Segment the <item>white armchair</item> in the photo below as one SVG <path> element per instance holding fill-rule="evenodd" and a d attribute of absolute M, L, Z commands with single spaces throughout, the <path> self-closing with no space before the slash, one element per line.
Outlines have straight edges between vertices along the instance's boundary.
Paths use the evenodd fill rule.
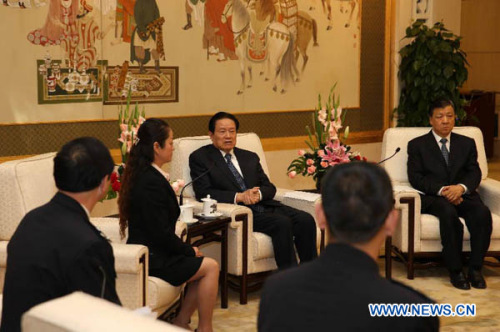
<path fill-rule="evenodd" d="M 391 178 L 394 188 L 394 194 L 397 208 L 401 209 L 401 221 L 392 238 L 386 244 L 386 264 L 390 276 L 391 252 L 403 260 L 407 268 L 407 279 L 414 279 L 414 269 L 421 266 L 415 263 L 415 258 L 426 256 L 438 255 L 442 249 L 439 226 L 439 221 L 435 216 L 427 214 L 421 214 L 421 203 L 419 194 L 411 187 L 407 174 L 407 146 L 409 141 L 414 138 L 428 133 L 431 128 L 390 128 L 384 133 L 381 160 L 390 157 L 398 147 L 402 150 L 393 158 L 387 161 L 383 165 Z M 482 132 L 476 127 L 455 127 L 453 132 L 474 138 L 478 153 L 478 160 L 482 173 L 482 180 L 478 191 L 483 201 L 491 210 L 493 219 L 493 230 L 488 255 L 500 256 L 500 182 L 488 177 L 488 168 L 483 141 Z M 463 251 L 470 252 L 470 235 L 462 218 L 461 220 L 464 225 L 464 232 Z"/>
<path fill-rule="evenodd" d="M 268 272 L 277 269 L 271 238 L 263 233 L 253 232 L 253 214 L 249 208 L 239 205 L 218 203 L 218 208 L 223 214 L 232 218 L 228 234 L 228 273 L 239 280 L 240 303 L 244 305 L 247 301 L 247 291 L 251 290 L 250 285 L 266 276 Z M 189 157 L 192 152 L 205 145 L 212 143 L 208 136 L 197 136 L 174 139 L 174 152 L 169 170 L 172 179 L 183 179 L 187 182 L 191 181 L 189 165 Z M 246 133 L 237 135 L 237 147 L 255 152 L 259 156 L 263 170 L 269 177 L 269 172 L 264 152 L 259 137 L 254 133 Z M 287 197 L 286 192 L 291 192 L 290 190 L 278 189 L 275 199 L 279 200 L 288 205 L 309 212 L 314 216 L 314 202 L 305 202 L 297 198 Z M 193 202 L 195 196 L 192 187 L 187 187 L 184 192 L 184 197 L 191 197 Z M 318 248 L 321 242 L 321 233 L 318 229 Z M 196 208 L 200 209 L 200 205 L 196 204 Z"/>
<path fill-rule="evenodd" d="M 53 197 L 57 190 L 53 176 L 53 159 L 56 153 L 48 153 L 28 158 L 11 161 L 0 164 L 0 289 L 3 289 L 7 257 L 7 244 L 25 214 L 31 210 L 46 203 Z M 148 277 L 148 252 L 147 247 L 140 245 L 127 245 L 124 240 L 120 239 L 119 232 L 118 220 L 114 218 L 91 218 L 91 222 L 95 224 L 111 241 L 115 258 L 115 269 L 117 273 L 116 285 L 118 294 L 124 306 L 133 309 L 148 305 L 159 315 L 179 299 L 181 287 L 174 287 L 158 278 Z"/>
<path fill-rule="evenodd" d="M 153 332 L 168 331 L 181 332 L 185 330 L 167 323 L 156 320 L 150 317 L 142 316 L 127 309 L 96 297 L 91 296 L 81 292 L 73 292 L 75 293 L 40 304 L 32 308 L 23 315 L 22 320 L 22 331 L 27 332 L 89 332 L 112 331 L 128 332 L 143 331 Z"/>

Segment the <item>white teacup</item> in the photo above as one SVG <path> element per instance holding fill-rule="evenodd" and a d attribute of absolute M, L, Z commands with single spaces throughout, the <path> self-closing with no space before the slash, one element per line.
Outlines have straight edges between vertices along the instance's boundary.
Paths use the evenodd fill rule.
<path fill-rule="evenodd" d="M 194 206 L 189 204 L 185 204 L 181 206 L 180 207 L 181 211 L 180 216 L 180 221 L 189 223 L 190 222 L 193 220 L 193 214 Z"/>
<path fill-rule="evenodd" d="M 207 197 L 202 199 L 203 203 L 203 215 L 207 216 L 212 215 L 217 211 L 217 201 L 213 199 L 210 198 L 210 195 L 207 195 Z"/>

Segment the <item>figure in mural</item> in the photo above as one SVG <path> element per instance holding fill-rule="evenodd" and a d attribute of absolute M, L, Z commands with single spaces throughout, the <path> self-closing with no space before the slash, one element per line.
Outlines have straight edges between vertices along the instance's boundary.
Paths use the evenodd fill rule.
<path fill-rule="evenodd" d="M 302 72 L 304 71 L 309 59 L 307 52 L 308 47 L 312 38 L 314 47 L 319 46 L 317 39 L 317 25 L 316 20 L 311 17 L 307 12 L 303 11 L 299 11 L 297 21 L 297 34 L 296 47 L 295 58 L 297 62 L 300 54 L 302 58 Z"/>
<path fill-rule="evenodd" d="M 294 48 L 295 47 L 294 38 L 286 26 L 278 22 L 274 22 L 268 25 L 265 31 L 266 46 L 263 51 L 266 55 L 263 60 L 253 54 L 253 49 L 249 45 L 249 33 L 251 22 L 249 10 L 242 0 L 229 0 L 223 11 L 222 20 L 225 23 L 231 16 L 231 31 L 233 31 L 236 49 L 236 53 L 240 61 L 240 72 L 242 80 L 238 94 L 243 93 L 244 89 L 252 86 L 252 64 L 264 61 L 268 61 L 273 74 L 273 90 L 277 92 L 277 87 L 276 80 L 279 74 L 281 85 L 281 93 L 286 92 L 287 85 L 294 80 L 294 75 L 299 75 L 295 65 Z M 247 69 L 250 77 L 247 83 L 245 79 L 245 73 Z"/>
<path fill-rule="evenodd" d="M 223 61 L 228 59 L 235 60 L 238 58 L 235 52 L 235 46 L 233 33 L 230 28 L 231 26 L 231 21 L 223 22 L 221 21 L 221 17 L 225 12 L 226 5 L 228 4 L 228 0 L 206 0 L 205 5 L 204 35 L 203 36 L 203 48 L 207 50 L 207 59 L 210 55 L 214 55 L 218 56 L 217 61 Z"/>
<path fill-rule="evenodd" d="M 83 71 L 92 67 L 95 67 L 97 62 L 97 50 L 95 46 L 97 40 L 102 40 L 104 37 L 114 25 L 113 23 L 109 24 L 102 32 L 101 30 L 95 21 L 93 13 L 93 7 L 87 3 L 87 0 L 80 0 L 81 5 L 77 19 L 78 42 L 75 55 L 76 59 L 76 69 L 79 71 Z"/>
<path fill-rule="evenodd" d="M 27 37 L 30 42 L 36 45 L 47 46 L 61 45 L 63 46 L 70 59 L 74 49 L 71 45 L 74 45 L 73 40 L 78 39 L 78 34 L 76 30 L 76 16 L 78 12 L 78 0 L 50 0 L 48 14 L 45 23 L 43 27 L 30 32 Z"/>
<path fill-rule="evenodd" d="M 295 41 L 295 61 L 297 61 L 300 54 L 303 60 L 302 71 L 303 73 L 309 58 L 307 54 L 307 50 L 312 38 L 314 42 L 314 46 L 318 46 L 317 37 L 317 23 L 309 14 L 303 11 L 298 11 L 297 0 L 250 0 L 249 4 L 249 8 L 255 8 L 255 16 L 250 10 L 251 19 L 251 23 L 250 27 L 258 26 L 259 22 L 265 23 L 266 27 L 275 20 L 285 25 L 294 37 Z M 250 43 L 254 39 L 250 37 Z M 268 66 L 267 70 L 269 73 L 270 69 Z"/>
<path fill-rule="evenodd" d="M 134 18 L 136 23 L 136 27 L 132 33 L 131 54 L 131 62 L 138 61 L 141 73 L 145 73 L 144 65 L 148 63 L 152 57 L 155 62 L 155 68 L 158 73 L 160 73 L 160 58 L 166 59 L 163 50 L 163 42 L 161 34 L 162 25 L 164 20 L 160 15 L 158 6 L 155 0 L 137 0 L 134 7 Z"/>
<path fill-rule="evenodd" d="M 206 0 L 185 0 L 186 21 L 187 23 L 182 29 L 187 30 L 193 27 L 192 24 L 192 17 L 194 14 L 195 21 L 197 21 L 202 27 L 203 25 L 204 9 L 204 5 Z"/>
<path fill-rule="evenodd" d="M 3 5 L 6 6 L 17 8 L 26 9 L 34 7 L 38 7 L 45 6 L 46 4 L 46 0 L 2 0 Z"/>
<path fill-rule="evenodd" d="M 276 16 L 275 1 L 273 0 L 250 0 L 247 6 L 250 17 L 250 26 L 248 44 L 248 55 L 252 60 L 257 62 L 266 60 L 267 55 L 267 40 L 266 31 L 271 22 L 275 21 Z"/>
<path fill-rule="evenodd" d="M 124 42 L 130 43 L 132 33 L 135 27 L 134 12 L 134 7 L 137 0 L 116 0 L 116 15 L 115 40 L 110 44 L 115 45 Z"/>

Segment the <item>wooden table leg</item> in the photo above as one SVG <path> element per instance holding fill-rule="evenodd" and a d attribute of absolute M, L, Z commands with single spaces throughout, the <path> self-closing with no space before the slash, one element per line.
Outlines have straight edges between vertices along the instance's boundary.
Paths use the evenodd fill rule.
<path fill-rule="evenodd" d="M 385 243 L 385 269 L 386 279 L 391 279 L 392 275 L 392 258 L 391 253 L 392 243 L 392 239 L 391 237 L 387 237 Z"/>
<path fill-rule="evenodd" d="M 228 226 L 227 223 L 221 231 L 221 274 L 222 272 L 221 279 L 221 308 L 228 308 L 228 285 L 227 278 L 228 268 L 228 244 L 227 246 L 228 239 L 227 235 L 228 231 Z"/>

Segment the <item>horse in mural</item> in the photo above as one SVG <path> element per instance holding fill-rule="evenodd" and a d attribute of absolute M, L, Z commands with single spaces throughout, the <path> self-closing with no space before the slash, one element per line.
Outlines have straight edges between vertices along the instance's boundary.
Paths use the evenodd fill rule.
<path fill-rule="evenodd" d="M 361 12 L 359 2 L 361 0 L 335 0 L 340 2 L 340 12 L 345 13 L 349 12 L 349 17 L 347 22 L 345 25 L 346 28 L 350 27 L 354 14 L 356 7 L 358 8 L 357 12 L 358 28 L 359 29 L 360 18 Z M 331 0 L 321 0 L 323 9 L 327 16 L 328 23 L 327 30 L 332 30 L 332 25 L 331 23 L 332 19 L 332 15 Z M 345 9 L 345 2 L 351 8 L 349 9 Z"/>
<path fill-rule="evenodd" d="M 252 85 L 252 64 L 267 64 L 273 76 L 273 90 L 277 92 L 278 88 L 276 82 L 279 74 L 280 78 L 281 93 L 285 93 L 289 83 L 299 78 L 294 54 L 295 48 L 295 39 L 293 35 L 284 24 L 277 22 L 272 22 L 268 24 L 263 28 L 254 27 L 251 22 L 250 8 L 240 0 L 229 0 L 224 9 L 221 19 L 223 23 L 227 23 L 229 17 L 232 17 L 230 30 L 233 34 L 236 50 L 240 63 L 241 85 L 237 93 L 241 95 L 246 87 L 250 88 Z M 246 68 L 250 77 L 247 83 L 245 79 Z M 262 31 L 258 34 L 254 31 Z"/>
<path fill-rule="evenodd" d="M 296 61 L 298 61 L 299 54 L 300 56 L 301 54 L 303 62 L 301 71 L 303 72 L 305 68 L 309 58 L 307 54 L 307 50 L 312 38 L 313 42 L 313 46 L 319 46 L 317 39 L 317 24 L 315 20 L 307 13 L 303 11 L 299 11 L 298 13 L 297 28 L 296 55 Z"/>

